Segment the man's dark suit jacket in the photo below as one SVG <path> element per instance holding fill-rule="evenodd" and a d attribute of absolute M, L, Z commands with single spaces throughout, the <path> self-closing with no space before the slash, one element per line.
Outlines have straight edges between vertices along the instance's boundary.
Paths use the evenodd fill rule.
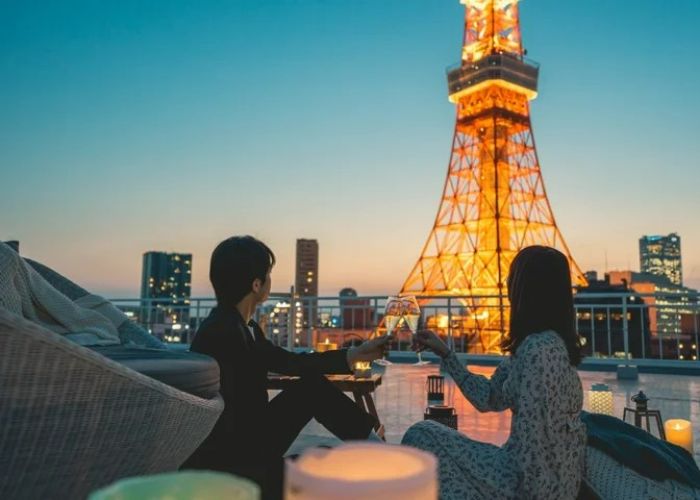
<path fill-rule="evenodd" d="M 191 350 L 208 355 L 216 359 L 220 367 L 221 393 L 225 402 L 225 409 L 208 437 L 182 467 L 188 467 L 235 471 L 253 467 L 266 459 L 261 446 L 267 425 L 274 425 L 274 420 L 267 414 L 268 396 L 266 387 L 268 371 L 290 375 L 301 375 L 307 373 L 350 373 L 346 358 L 348 351 L 344 349 L 320 353 L 292 353 L 271 343 L 265 336 L 259 325 L 252 321 L 247 325 L 236 308 L 224 309 L 216 306 L 201 325 L 191 345 Z M 255 337 L 254 341 L 248 327 L 252 327 Z M 284 419 L 284 414 L 273 418 Z"/>

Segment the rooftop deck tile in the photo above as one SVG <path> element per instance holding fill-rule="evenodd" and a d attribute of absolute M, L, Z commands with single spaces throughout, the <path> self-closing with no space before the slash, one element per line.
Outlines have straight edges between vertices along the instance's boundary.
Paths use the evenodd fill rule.
<path fill-rule="evenodd" d="M 588 404 L 587 390 L 595 383 L 603 383 L 609 386 L 613 394 L 615 415 L 621 417 L 625 406 L 633 406 L 630 398 L 640 390 L 644 391 L 650 399 L 649 408 L 661 410 L 663 419 L 678 418 L 690 420 L 693 426 L 695 460 L 700 464 L 700 377 L 678 375 L 646 374 L 642 373 L 636 381 L 617 380 L 615 373 L 603 372 L 579 371 L 584 390 L 584 410 Z M 375 394 L 376 407 L 386 430 L 386 438 L 389 443 L 399 443 L 403 435 L 410 425 L 423 419 L 426 402 L 425 380 L 428 375 L 440 373 L 437 365 L 415 366 L 408 364 L 395 364 L 386 368 L 374 367 L 375 371 L 384 373 L 383 382 Z M 504 443 L 508 436 L 510 423 L 510 411 L 494 413 L 479 413 L 464 397 L 451 379 L 446 377 L 445 385 L 446 403 L 456 408 L 459 418 L 459 431 L 475 439 L 499 445 Z M 340 442 L 313 420 L 290 449 L 289 453 L 298 453 L 307 447 L 321 444 L 332 445 Z M 471 371 L 489 376 L 494 371 L 494 367 L 470 366 Z"/>

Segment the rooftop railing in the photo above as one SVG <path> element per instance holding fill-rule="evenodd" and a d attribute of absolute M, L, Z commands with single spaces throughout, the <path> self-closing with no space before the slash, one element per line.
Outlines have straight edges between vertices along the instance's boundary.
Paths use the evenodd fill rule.
<path fill-rule="evenodd" d="M 575 327 L 583 345 L 584 354 L 589 358 L 606 359 L 664 360 L 700 364 L 700 293 L 593 293 L 587 292 L 575 294 Z M 287 348 L 316 349 L 319 343 L 333 343 L 339 347 L 351 345 L 385 332 L 381 323 L 387 296 L 345 297 L 341 296 L 293 297 L 289 294 L 274 294 L 256 310 L 255 318 L 273 343 Z M 438 298 L 417 296 L 422 305 L 422 326 L 434 330 L 458 353 L 493 354 L 494 337 L 498 340 L 507 333 L 507 321 L 489 325 L 487 318 L 497 316 L 500 310 L 499 301 L 493 297 L 461 296 Z M 114 303 L 132 319 L 166 342 L 186 344 L 192 340 L 194 333 L 216 304 L 215 298 L 192 298 L 188 299 L 113 299 Z M 395 332 L 392 350 L 394 354 L 410 350 L 411 333 L 404 327 Z"/>

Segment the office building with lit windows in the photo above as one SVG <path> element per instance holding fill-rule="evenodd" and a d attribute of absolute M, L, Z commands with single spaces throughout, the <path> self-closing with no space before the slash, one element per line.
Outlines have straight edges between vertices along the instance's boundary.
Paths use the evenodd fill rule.
<path fill-rule="evenodd" d="M 666 236 L 657 235 L 641 237 L 639 241 L 640 272 L 665 277 L 671 284 L 679 286 L 683 285 L 681 258 L 681 240 L 679 235 L 674 232 Z"/>
<path fill-rule="evenodd" d="M 186 342 L 189 338 L 189 328 L 192 258 L 191 254 L 150 251 L 143 255 L 141 290 L 141 322 L 149 326 L 153 334 L 164 340 L 178 342 Z"/>
<path fill-rule="evenodd" d="M 315 325 L 317 313 L 317 304 L 315 298 L 318 297 L 319 257 L 319 248 L 318 241 L 314 239 L 297 239 L 296 244 L 296 262 L 295 285 L 295 293 L 300 300 L 303 311 L 303 318 L 297 326 L 304 327 Z M 305 300 L 306 296 L 310 298 Z"/>

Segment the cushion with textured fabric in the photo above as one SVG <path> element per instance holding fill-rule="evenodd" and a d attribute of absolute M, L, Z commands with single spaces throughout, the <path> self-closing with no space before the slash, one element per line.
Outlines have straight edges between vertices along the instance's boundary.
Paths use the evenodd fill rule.
<path fill-rule="evenodd" d="M 187 351 L 175 351 L 164 349 L 152 349 L 119 345 L 112 346 L 96 346 L 91 349 L 112 360 L 151 378 L 155 379 L 177 389 L 202 398 L 209 399 L 214 398 L 218 394 L 220 377 L 218 364 L 214 359 L 208 356 Z"/>

